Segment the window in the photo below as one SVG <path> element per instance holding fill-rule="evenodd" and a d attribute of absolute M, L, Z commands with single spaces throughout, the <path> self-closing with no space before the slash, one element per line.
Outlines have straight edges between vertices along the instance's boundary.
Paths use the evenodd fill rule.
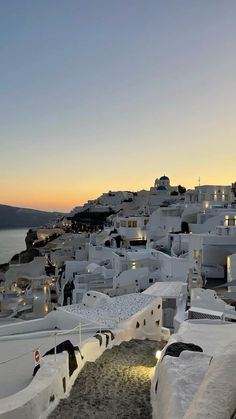
<path fill-rule="evenodd" d="M 230 218 L 225 221 L 227 221 L 226 226 L 235 226 L 236 219 L 234 217 L 230 217 Z"/>
<path fill-rule="evenodd" d="M 137 227 L 137 221 L 133 220 L 134 221 L 130 220 L 128 222 L 128 226 L 129 228 L 133 228 Z"/>
<path fill-rule="evenodd" d="M 126 227 L 126 221 L 125 220 L 121 220 L 120 224 L 121 226 L 122 227 Z"/>
<path fill-rule="evenodd" d="M 198 260 L 200 256 L 200 252 L 199 249 L 194 249 L 194 255 L 193 255 L 195 260 Z"/>
<path fill-rule="evenodd" d="M 145 219 L 144 221 L 144 225 L 148 225 L 147 224 L 149 221 L 149 219 Z"/>

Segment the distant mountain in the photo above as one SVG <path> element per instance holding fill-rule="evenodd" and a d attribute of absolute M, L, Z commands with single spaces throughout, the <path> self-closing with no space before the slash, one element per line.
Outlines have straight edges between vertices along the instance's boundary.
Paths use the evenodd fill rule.
<path fill-rule="evenodd" d="M 33 227 L 45 226 L 43 225 L 54 222 L 58 219 L 62 217 L 64 214 L 57 212 L 50 212 L 37 210 L 33 209 L 21 208 L 5 205 L 0 205 L 0 229 L 7 228 Z"/>

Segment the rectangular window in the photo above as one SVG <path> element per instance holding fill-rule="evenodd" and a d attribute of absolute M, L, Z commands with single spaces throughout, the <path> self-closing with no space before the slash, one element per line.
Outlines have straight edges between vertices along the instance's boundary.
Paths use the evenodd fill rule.
<path fill-rule="evenodd" d="M 120 224 L 121 226 L 122 227 L 126 227 L 126 221 L 125 220 L 121 220 Z"/>
<path fill-rule="evenodd" d="M 128 222 L 128 227 L 131 228 L 137 227 L 137 221 L 133 220 L 134 221 L 130 220 Z"/>

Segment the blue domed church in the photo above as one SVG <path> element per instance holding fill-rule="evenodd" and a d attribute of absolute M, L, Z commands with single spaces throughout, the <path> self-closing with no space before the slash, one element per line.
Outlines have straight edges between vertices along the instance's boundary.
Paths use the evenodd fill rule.
<path fill-rule="evenodd" d="M 165 175 L 164 175 L 159 178 L 161 179 L 156 179 L 155 182 L 154 186 L 157 190 L 161 192 L 168 191 L 170 190 L 170 178 Z"/>
<path fill-rule="evenodd" d="M 176 202 L 176 198 L 177 198 L 176 194 L 172 195 L 172 191 L 178 192 L 178 186 L 171 186 L 169 177 L 164 174 L 164 175 L 159 178 L 156 179 L 153 186 L 150 188 L 148 200 L 148 205 L 150 213 L 151 213 L 160 207 L 164 201 L 165 202 Z"/>

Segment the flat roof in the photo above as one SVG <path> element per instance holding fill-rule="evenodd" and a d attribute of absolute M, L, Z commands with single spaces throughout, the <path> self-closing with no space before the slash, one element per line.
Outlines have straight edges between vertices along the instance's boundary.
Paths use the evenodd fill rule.
<path fill-rule="evenodd" d="M 163 282 L 157 282 L 152 285 L 143 292 L 143 294 L 157 296 L 155 297 L 171 298 L 175 298 L 179 296 L 182 291 L 184 283 L 185 282 L 179 281 L 167 281 Z"/>

